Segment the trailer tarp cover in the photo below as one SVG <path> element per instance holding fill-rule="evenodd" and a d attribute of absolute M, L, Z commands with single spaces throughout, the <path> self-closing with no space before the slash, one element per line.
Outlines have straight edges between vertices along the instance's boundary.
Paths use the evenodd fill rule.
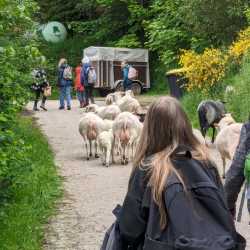
<path fill-rule="evenodd" d="M 127 60 L 125 61 L 144 62 L 148 62 L 148 50 L 144 49 L 132 49 L 122 48 L 102 47 L 89 47 L 85 49 L 84 50 L 84 56 L 86 56 L 92 61 L 122 61 Z"/>

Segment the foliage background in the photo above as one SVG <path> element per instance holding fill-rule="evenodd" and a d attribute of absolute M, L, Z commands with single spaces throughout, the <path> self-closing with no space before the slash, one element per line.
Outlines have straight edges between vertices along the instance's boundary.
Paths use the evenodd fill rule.
<path fill-rule="evenodd" d="M 1 249 L 28 249 L 26 250 L 40 249 L 43 233 L 43 225 L 51 213 L 55 200 L 60 193 L 59 189 L 60 183 L 53 160 L 53 155 L 46 141 L 38 130 L 29 119 L 19 118 L 19 114 L 23 109 L 27 101 L 31 99 L 30 86 L 32 82 L 31 76 L 31 72 L 34 67 L 43 66 L 45 60 L 38 48 L 39 43 L 34 32 L 34 28 L 35 24 L 33 20 L 34 16 L 39 11 L 37 4 L 33 1 L 0 0 L 0 63 L 1 67 L 0 80 L 0 222 L 0 241 Z"/>
<path fill-rule="evenodd" d="M 206 99 L 218 99 L 227 101 L 227 108 L 235 116 L 238 121 L 246 121 L 250 110 L 250 59 L 249 52 L 250 44 L 249 25 L 250 15 L 249 0 L 230 1 L 226 0 L 73 0 L 0 0 L 0 63 L 1 67 L 0 80 L 0 216 L 1 225 L 0 245 L 10 249 L 16 249 L 19 244 L 24 249 L 39 249 L 42 236 L 41 226 L 49 214 L 54 200 L 59 192 L 59 183 L 53 162 L 53 156 L 48 146 L 37 130 L 30 121 L 23 121 L 19 115 L 26 103 L 33 98 L 29 88 L 32 82 L 30 71 L 35 67 L 43 67 L 48 71 L 51 84 L 56 85 L 57 65 L 59 58 L 66 57 L 72 66 L 76 66 L 79 62 L 84 48 L 90 46 L 124 46 L 132 48 L 139 47 L 149 48 L 150 54 L 150 63 L 152 88 L 149 94 L 163 94 L 167 92 L 165 72 L 176 67 L 184 66 L 189 68 L 188 78 L 192 80 L 193 87 L 186 93 L 182 100 L 183 105 L 192 121 L 194 126 L 198 127 L 196 108 L 200 101 Z M 36 32 L 37 24 L 44 24 L 50 21 L 58 21 L 64 23 L 68 31 L 68 38 L 64 42 L 57 44 L 46 43 Z M 225 94 L 226 85 L 232 85 L 235 89 L 231 93 Z M 49 155 L 46 164 L 37 156 Z M 184 60 L 180 60 L 184 49 L 188 57 Z M 201 91 L 205 85 L 207 91 Z"/>

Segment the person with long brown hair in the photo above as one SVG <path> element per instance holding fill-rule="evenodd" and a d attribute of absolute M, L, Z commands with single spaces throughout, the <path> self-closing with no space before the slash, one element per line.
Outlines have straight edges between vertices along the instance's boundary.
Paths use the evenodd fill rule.
<path fill-rule="evenodd" d="M 137 149 L 134 165 L 130 179 L 127 193 L 122 207 L 118 217 L 118 223 L 123 249 L 165 250 L 190 249 L 215 250 L 244 249 L 244 238 L 241 248 L 237 248 L 239 237 L 235 229 L 232 217 L 229 212 L 224 198 L 223 189 L 217 169 L 209 158 L 206 147 L 200 144 L 192 132 L 192 127 L 179 101 L 171 97 L 163 97 L 151 104 L 145 119 L 144 126 Z"/>

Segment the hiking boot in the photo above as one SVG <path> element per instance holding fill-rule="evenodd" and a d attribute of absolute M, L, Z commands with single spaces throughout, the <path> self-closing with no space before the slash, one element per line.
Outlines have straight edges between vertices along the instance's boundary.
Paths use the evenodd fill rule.
<path fill-rule="evenodd" d="M 37 105 L 38 101 L 36 101 L 34 102 L 33 111 L 39 111 L 39 108 L 38 110 Z"/>
<path fill-rule="evenodd" d="M 68 105 L 67 110 L 71 110 L 71 107 L 69 106 Z"/>
<path fill-rule="evenodd" d="M 64 110 L 64 107 L 59 107 L 59 110 Z"/>
<path fill-rule="evenodd" d="M 47 109 L 42 105 L 39 107 L 45 111 L 47 111 Z"/>

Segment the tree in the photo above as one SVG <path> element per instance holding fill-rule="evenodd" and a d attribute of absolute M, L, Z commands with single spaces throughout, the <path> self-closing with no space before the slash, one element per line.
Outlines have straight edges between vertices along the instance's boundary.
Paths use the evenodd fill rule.
<path fill-rule="evenodd" d="M 180 49 L 189 48 L 191 43 L 191 33 L 187 31 L 187 30 L 179 13 L 180 6 L 183 4 L 183 0 L 155 0 L 150 8 L 150 12 L 148 20 L 144 22 L 147 38 L 146 46 L 152 51 L 157 52 L 160 57 L 161 62 L 165 64 L 168 67 L 172 67 L 176 66 L 178 53 Z"/>
<path fill-rule="evenodd" d="M 13 0 L 0 0 L 0 63 L 1 67 L 0 82 L 0 168 L 0 186 L 7 179 L 13 181 L 12 176 L 15 175 L 19 165 L 25 161 L 24 153 L 26 147 L 21 140 L 16 138 L 14 133 L 15 129 L 16 115 L 23 107 L 29 99 L 30 95 L 29 87 L 31 83 L 31 71 L 33 67 L 40 66 L 41 61 L 43 58 L 38 50 L 36 46 L 37 44 L 34 38 L 34 32 L 33 28 L 34 24 L 32 20 L 32 14 L 36 12 L 37 8 L 36 4 L 32 1 L 24 1 L 17 4 L 17 1 Z M 0 190 L 0 202 L 1 200 L 1 195 L 4 190 Z"/>
<path fill-rule="evenodd" d="M 97 4 L 96 0 L 81 0 L 83 1 L 73 0 L 70 1 L 66 0 L 37 0 L 38 3 L 40 7 L 40 13 L 39 17 L 41 22 L 56 21 L 62 22 L 64 23 L 72 21 L 87 20 L 96 16 L 96 12 Z"/>
<path fill-rule="evenodd" d="M 240 30 L 247 25 L 247 20 L 244 14 L 245 9 L 249 6 L 249 0 L 219 0 L 183 0 L 182 6 L 179 10 L 180 12 L 180 16 L 182 17 L 187 29 L 191 32 L 193 37 L 199 40 L 206 41 L 207 45 L 221 46 L 230 44 Z"/>

